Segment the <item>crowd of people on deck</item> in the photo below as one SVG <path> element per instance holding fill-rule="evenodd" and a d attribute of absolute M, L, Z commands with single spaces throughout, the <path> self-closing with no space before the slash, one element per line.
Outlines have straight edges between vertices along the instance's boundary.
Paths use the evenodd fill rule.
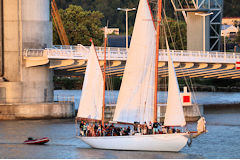
<path fill-rule="evenodd" d="M 151 123 L 150 121 L 147 125 L 146 121 L 144 124 L 134 123 L 132 128 L 129 126 L 125 127 L 119 126 L 114 126 L 114 124 L 113 123 L 109 124 L 108 123 L 104 124 L 104 127 L 101 123 L 91 122 L 87 122 L 82 120 L 80 123 L 79 127 L 80 129 L 80 136 L 124 136 L 137 135 L 135 134 L 142 135 L 161 134 L 165 134 L 170 133 L 168 134 L 175 133 L 179 133 L 181 132 L 180 129 L 176 129 L 173 127 L 166 127 L 157 122 Z"/>

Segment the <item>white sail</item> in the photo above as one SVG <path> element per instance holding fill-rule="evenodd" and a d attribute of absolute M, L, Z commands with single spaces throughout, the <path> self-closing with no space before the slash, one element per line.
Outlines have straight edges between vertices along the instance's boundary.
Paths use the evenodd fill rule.
<path fill-rule="evenodd" d="M 181 102 L 179 86 L 178 83 L 175 70 L 171 57 L 169 49 L 168 42 L 166 42 L 167 46 L 168 54 L 168 73 L 169 77 L 168 88 L 168 95 L 167 106 L 165 116 L 164 125 L 167 126 L 185 126 L 186 124 L 185 118 L 184 116 L 183 107 Z"/>
<path fill-rule="evenodd" d="M 153 102 L 154 74 L 154 65 L 156 44 L 156 32 L 152 18 L 151 12 L 148 4 L 147 0 L 140 0 L 137 14 L 134 27 L 131 43 L 130 49 L 128 53 L 128 57 L 120 90 L 113 120 L 115 121 L 128 122 L 133 123 L 134 121 L 138 121 L 142 123 L 152 121 L 153 117 Z"/>
<path fill-rule="evenodd" d="M 103 77 L 102 72 L 100 67 L 95 49 L 93 43 L 92 43 L 89 54 L 88 59 L 87 66 L 85 74 L 83 86 L 80 103 L 79 105 L 77 117 L 93 119 L 98 119 L 99 121 L 102 117 L 103 89 Z"/>

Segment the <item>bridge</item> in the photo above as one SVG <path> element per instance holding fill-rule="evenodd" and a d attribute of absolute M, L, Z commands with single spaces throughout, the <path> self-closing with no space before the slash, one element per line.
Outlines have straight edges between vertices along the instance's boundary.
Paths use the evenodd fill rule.
<path fill-rule="evenodd" d="M 70 104 L 56 104 L 53 100 L 53 72 L 58 75 L 79 76 L 83 76 L 86 66 L 88 50 L 81 46 L 58 46 L 52 47 L 52 22 L 50 16 L 50 0 L 2 0 L 0 4 L 0 14 L 2 18 L 0 21 L 0 102 L 0 119 L 28 118 L 61 117 L 73 117 L 75 112 Z M 191 0 L 179 1 L 171 0 L 175 10 L 183 13 L 187 26 L 187 41 L 188 50 L 194 50 L 215 51 L 219 50 L 220 44 L 220 34 L 222 11 L 222 0 Z M 233 53 L 208 52 L 188 51 L 171 51 L 174 60 L 177 74 L 178 77 L 188 76 L 193 77 L 216 78 L 239 78 L 240 74 L 235 68 L 236 61 L 239 61 L 239 54 Z M 125 49 L 117 48 L 108 48 L 107 57 L 107 74 L 113 76 L 122 76 L 126 62 L 127 55 Z M 159 75 L 162 77 L 167 77 L 167 64 L 166 51 L 160 50 L 160 57 L 158 65 L 159 69 Z M 100 61 L 100 65 L 103 65 L 102 58 L 104 48 L 98 47 L 97 50 Z"/>
<path fill-rule="evenodd" d="M 191 77 L 214 78 L 228 78 L 235 79 L 240 78 L 240 70 L 237 70 L 235 66 L 237 61 L 240 61 L 240 53 L 221 52 L 207 51 L 198 51 L 176 50 L 171 50 L 170 52 L 172 56 L 178 77 Z M 85 72 L 87 62 L 88 52 L 89 47 L 85 47 L 81 45 L 75 46 L 54 46 L 53 48 L 39 49 L 25 49 L 23 54 L 26 61 L 26 67 L 30 67 L 42 65 L 49 63 L 49 68 L 54 68 L 56 75 L 75 76 L 83 76 Z M 125 66 L 127 57 L 127 52 L 125 48 L 121 48 L 107 47 L 107 75 L 114 76 L 122 76 L 124 71 Z M 167 77 L 167 51 L 162 49 L 159 53 L 159 61 L 158 65 L 159 69 L 158 71 L 160 77 Z M 102 47 L 96 47 L 97 54 L 100 61 L 100 65 L 103 66 L 104 48 Z"/>

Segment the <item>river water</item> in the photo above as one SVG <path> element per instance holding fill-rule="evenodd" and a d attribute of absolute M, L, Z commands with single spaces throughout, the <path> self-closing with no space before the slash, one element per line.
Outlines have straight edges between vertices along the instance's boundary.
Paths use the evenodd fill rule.
<path fill-rule="evenodd" d="M 46 159 L 44 158 L 53 159 L 66 159 L 64 158 L 73 159 L 103 158 L 106 159 L 119 158 L 124 159 L 128 158 L 135 159 L 148 159 L 159 158 L 157 159 L 166 158 L 164 159 L 173 158 L 196 158 L 240 158 L 240 140 L 239 136 L 240 130 L 240 113 L 228 114 L 206 114 L 207 125 L 208 133 L 204 134 L 193 140 L 192 147 L 187 146 L 177 153 L 165 152 L 120 151 L 93 149 L 85 144 L 79 139 L 75 137 L 76 132 L 75 128 L 74 119 L 54 120 L 36 120 L 14 121 L 0 121 L 0 158 L 25 159 Z M 26 145 L 21 143 L 30 136 L 35 137 L 49 137 L 50 141 L 44 145 Z M 190 129 L 196 124 L 189 124 Z"/>
<path fill-rule="evenodd" d="M 122 159 L 153 159 L 157 158 L 159 159 L 163 158 L 167 159 L 182 158 L 180 159 L 191 158 L 236 158 L 240 158 L 240 140 L 239 136 L 240 130 L 240 109 L 236 108 L 234 113 L 226 111 L 214 113 L 206 113 L 204 116 L 206 117 L 208 133 L 204 134 L 193 140 L 192 147 L 185 146 L 179 153 L 165 152 L 120 151 L 93 149 L 85 144 L 79 139 L 75 137 L 76 133 L 76 127 L 75 129 L 74 119 L 50 120 L 33 120 L 11 121 L 0 121 L 0 158 L 11 159 L 46 159 L 44 158 L 53 159 L 89 159 L 87 158 Z M 214 101 L 218 103 L 222 102 L 227 97 L 232 99 L 231 103 L 239 102 L 240 94 L 238 93 L 208 93 L 201 93 L 203 100 L 202 102 L 209 102 L 211 98 L 215 97 Z M 44 145 L 26 145 L 21 143 L 30 136 L 38 138 L 45 137 L 49 137 L 50 141 Z M 195 123 L 188 124 L 188 128 L 195 128 Z M 78 93 L 80 91 L 74 91 L 70 94 Z M 64 91 L 54 91 L 59 92 L 63 93 Z M 209 101 L 204 100 L 206 97 Z"/>

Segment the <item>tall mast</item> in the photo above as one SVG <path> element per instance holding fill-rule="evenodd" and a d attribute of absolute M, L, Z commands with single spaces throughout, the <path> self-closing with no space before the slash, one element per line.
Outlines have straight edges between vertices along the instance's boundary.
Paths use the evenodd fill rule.
<path fill-rule="evenodd" d="M 105 121 L 104 117 L 105 107 L 105 89 L 106 75 L 106 53 L 107 39 L 107 27 L 105 27 L 104 36 L 104 61 L 103 76 L 103 99 L 102 114 L 102 126 L 104 126 L 104 121 Z"/>
<path fill-rule="evenodd" d="M 158 8 L 157 23 L 157 30 L 156 45 L 156 52 L 155 67 L 155 83 L 154 98 L 154 122 L 157 122 L 157 95 L 158 79 L 158 66 L 159 50 L 159 40 L 160 30 L 161 16 L 162 4 L 162 0 L 158 0 Z"/>

